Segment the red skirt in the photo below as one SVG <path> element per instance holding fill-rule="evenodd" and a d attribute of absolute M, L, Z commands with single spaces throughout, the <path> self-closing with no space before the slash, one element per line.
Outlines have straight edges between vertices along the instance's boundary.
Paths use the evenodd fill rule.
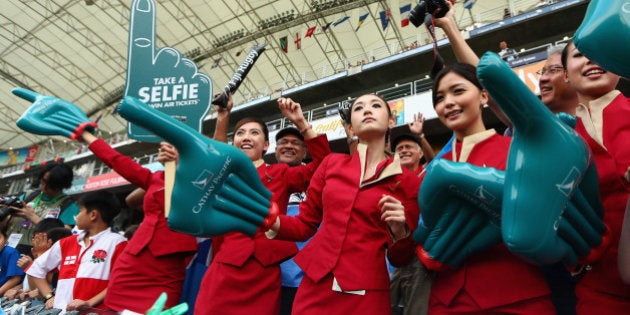
<path fill-rule="evenodd" d="M 372 315 L 391 315 L 390 294 L 389 290 L 376 291 L 374 290 L 366 290 L 365 295 L 360 295 L 335 291 L 332 290 L 333 280 L 332 273 L 322 279 L 319 283 L 315 283 L 306 276 L 303 279 L 298 289 L 293 306 L 292 314 L 309 315 L 332 315 L 336 314 L 343 315 L 353 314 Z"/>
<path fill-rule="evenodd" d="M 281 278 L 279 265 L 275 264 L 264 268 L 256 259 L 249 258 L 242 267 L 235 266 L 213 261 L 206 273 L 201 283 L 194 310 L 194 315 L 249 315 L 253 314 L 262 315 L 277 315 L 280 311 L 280 298 Z"/>
<path fill-rule="evenodd" d="M 120 255 L 116 261 L 111 272 L 107 292 L 104 303 L 106 308 L 117 311 L 128 310 L 144 314 L 155 302 L 163 291 L 169 296 L 164 308 L 169 308 L 178 304 L 182 293 L 186 267 L 186 259 L 190 254 L 179 253 L 157 257 L 153 256 L 149 249 L 145 248 L 138 255 L 134 256 L 125 250 Z"/>
<path fill-rule="evenodd" d="M 429 302 L 429 315 L 436 315 L 474 314 L 513 314 L 528 315 L 532 314 L 541 315 L 556 315 L 556 310 L 552 303 L 549 295 L 529 299 L 505 305 L 494 307 L 490 309 L 485 309 L 479 306 L 471 296 L 464 290 L 460 290 L 453 300 L 451 305 L 446 305 L 442 303 L 437 299 L 432 297 Z"/>

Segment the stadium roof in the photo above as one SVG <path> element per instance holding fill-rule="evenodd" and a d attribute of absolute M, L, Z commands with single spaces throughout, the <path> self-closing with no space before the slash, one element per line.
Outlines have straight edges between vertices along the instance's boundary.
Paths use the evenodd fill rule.
<path fill-rule="evenodd" d="M 309 1 L 285 0 L 155 0 L 157 48 L 171 46 L 196 62 L 201 71 L 212 79 L 214 92 L 222 89 L 253 45 L 267 43 L 267 50 L 260 58 L 235 96 L 235 103 L 239 104 L 339 72 L 356 63 L 367 62 L 397 53 L 416 44 L 426 44 L 429 39 L 426 29 L 401 25 L 407 5 L 414 7 L 417 1 L 401 0 L 331 0 Z M 32 135 L 19 129 L 14 123 L 30 104 L 12 95 L 11 89 L 18 86 L 65 99 L 81 107 L 92 120 L 102 115 L 99 128 L 103 132 L 118 132 L 126 128 L 126 121 L 110 112 L 120 99 L 125 84 L 130 0 L 22 0 L 4 2 L 0 17 L 0 150 L 29 146 L 46 141 L 47 137 Z M 495 21 L 502 18 L 506 0 L 484 0 L 477 2 L 471 10 L 464 10 L 461 0 L 456 2 L 456 16 L 462 28 L 472 24 Z M 538 0 L 508 1 L 513 12 L 532 8 Z M 279 39 L 286 36 L 286 51 L 280 46 Z M 310 27 L 313 31 L 311 36 L 306 36 Z"/>

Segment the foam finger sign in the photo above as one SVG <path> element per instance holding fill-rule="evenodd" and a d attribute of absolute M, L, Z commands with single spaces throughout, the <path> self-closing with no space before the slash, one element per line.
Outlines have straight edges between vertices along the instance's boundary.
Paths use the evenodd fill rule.
<path fill-rule="evenodd" d="M 210 78 L 204 74 L 199 72 L 196 65 L 191 59 L 185 58 L 175 49 L 170 47 L 156 48 L 156 9 L 154 0 L 134 0 L 131 4 L 127 73 L 124 95 L 134 97 L 154 108 L 198 131 L 202 130 L 202 123 L 211 105 L 212 86 Z M 150 142 L 160 142 L 160 138 L 137 124 L 130 122 L 128 126 L 128 134 L 133 139 Z"/>

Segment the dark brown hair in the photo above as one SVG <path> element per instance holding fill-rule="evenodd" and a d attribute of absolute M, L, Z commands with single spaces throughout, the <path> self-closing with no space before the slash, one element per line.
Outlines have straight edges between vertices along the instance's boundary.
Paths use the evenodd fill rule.
<path fill-rule="evenodd" d="M 476 75 L 476 67 L 469 64 L 463 63 L 455 63 L 455 64 L 447 66 L 440 71 L 436 76 L 433 83 L 432 92 L 433 107 L 437 106 L 436 105 L 437 91 L 441 80 L 445 75 L 452 72 L 462 77 L 473 84 L 480 90 L 484 89 L 482 85 L 478 79 Z"/>

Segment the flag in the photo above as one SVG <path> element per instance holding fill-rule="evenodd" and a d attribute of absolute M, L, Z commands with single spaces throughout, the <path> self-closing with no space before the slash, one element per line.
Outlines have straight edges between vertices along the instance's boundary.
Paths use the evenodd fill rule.
<path fill-rule="evenodd" d="M 382 30 L 385 31 L 389 24 L 391 16 L 390 9 L 383 11 L 380 12 L 380 17 L 382 26 Z"/>
<path fill-rule="evenodd" d="M 306 33 L 304 38 L 311 37 L 313 34 L 316 28 L 316 26 L 315 26 L 308 28 L 308 29 Z"/>
<path fill-rule="evenodd" d="M 322 32 L 324 32 L 329 28 L 332 23 L 333 22 L 328 22 L 326 25 L 322 26 Z"/>
<path fill-rule="evenodd" d="M 369 13 L 365 13 L 365 14 L 359 17 L 358 25 L 357 26 L 355 30 L 355 32 L 358 31 L 358 30 L 362 25 L 366 19 Z"/>
<path fill-rule="evenodd" d="M 294 42 L 296 45 L 296 49 L 299 50 L 301 49 L 301 38 L 299 36 L 299 32 L 296 32 L 296 38 Z"/>
<path fill-rule="evenodd" d="M 476 2 L 476 0 L 465 0 L 463 3 L 463 5 L 465 9 L 469 9 L 470 10 Z"/>
<path fill-rule="evenodd" d="M 284 36 L 284 37 L 279 38 L 279 41 L 281 49 L 286 53 L 288 52 L 287 37 L 288 36 Z"/>
<path fill-rule="evenodd" d="M 333 23 L 332 25 L 336 27 L 337 26 L 342 23 L 348 20 L 349 18 L 349 16 L 346 16 L 342 18 Z"/>
<path fill-rule="evenodd" d="M 220 58 L 214 59 L 213 66 L 212 64 L 211 68 L 215 68 L 219 66 L 220 60 L 221 62 L 222 57 L 218 57 Z"/>
<path fill-rule="evenodd" d="M 409 25 L 409 17 L 408 19 L 409 12 L 411 9 L 411 4 L 407 4 L 407 5 L 400 7 L 401 23 L 401 27 L 405 27 L 405 26 Z"/>

